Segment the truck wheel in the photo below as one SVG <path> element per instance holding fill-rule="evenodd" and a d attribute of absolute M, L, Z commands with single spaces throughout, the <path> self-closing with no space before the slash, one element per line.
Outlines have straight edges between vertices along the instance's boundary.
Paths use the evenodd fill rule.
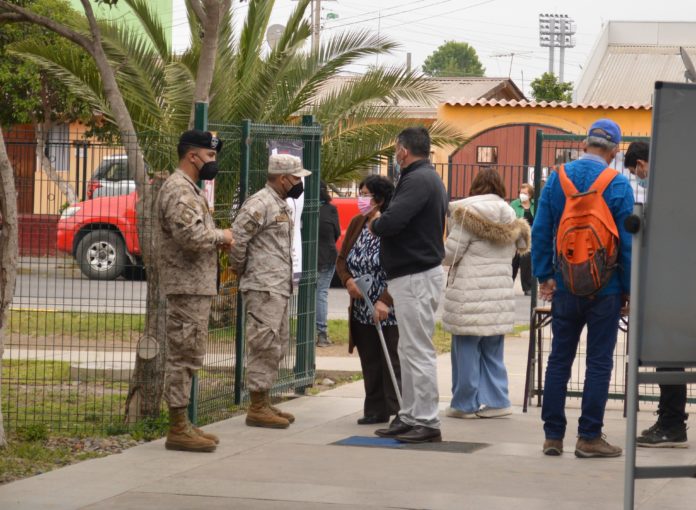
<path fill-rule="evenodd" d="M 113 280 L 121 276 L 128 261 L 123 240 L 118 233 L 107 230 L 96 230 L 87 234 L 80 242 L 77 249 L 77 262 L 83 274 L 89 279 L 104 280 Z"/>

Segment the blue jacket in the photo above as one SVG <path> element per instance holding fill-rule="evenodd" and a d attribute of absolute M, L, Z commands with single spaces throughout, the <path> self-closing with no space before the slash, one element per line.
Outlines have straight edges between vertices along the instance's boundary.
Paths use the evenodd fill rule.
<path fill-rule="evenodd" d="M 532 262 L 534 275 L 541 283 L 555 276 L 558 289 L 564 290 L 561 273 L 556 268 L 556 234 L 565 204 L 565 198 L 557 173 L 553 171 L 542 191 L 532 231 Z M 615 220 L 620 237 L 619 266 L 606 285 L 597 295 L 610 295 L 630 292 L 631 236 L 624 227 L 624 219 L 633 212 L 634 194 L 627 178 L 620 174 L 614 178 L 605 191 L 603 196 Z M 579 192 L 587 191 L 607 165 L 603 159 L 595 155 L 585 154 L 582 158 L 565 165 L 566 173 Z"/>

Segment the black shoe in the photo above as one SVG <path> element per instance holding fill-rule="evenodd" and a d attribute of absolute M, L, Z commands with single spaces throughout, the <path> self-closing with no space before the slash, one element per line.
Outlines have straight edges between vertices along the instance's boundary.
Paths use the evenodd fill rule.
<path fill-rule="evenodd" d="M 399 442 L 412 443 L 441 442 L 442 438 L 440 429 L 418 425 L 408 432 L 398 435 L 396 438 Z"/>
<path fill-rule="evenodd" d="M 390 428 L 378 429 L 374 432 L 377 436 L 385 438 L 394 438 L 399 435 L 411 431 L 414 427 L 406 424 L 401 421 L 398 414 L 391 423 L 389 427 Z"/>
<path fill-rule="evenodd" d="M 636 446 L 656 448 L 688 448 L 687 439 L 686 428 L 685 424 L 675 426 L 667 428 L 663 426 L 658 422 L 647 430 L 643 431 L 642 435 L 636 439 Z"/>
<path fill-rule="evenodd" d="M 384 423 L 389 423 L 389 416 L 366 415 L 357 420 L 357 424 L 362 425 L 370 425 Z"/>

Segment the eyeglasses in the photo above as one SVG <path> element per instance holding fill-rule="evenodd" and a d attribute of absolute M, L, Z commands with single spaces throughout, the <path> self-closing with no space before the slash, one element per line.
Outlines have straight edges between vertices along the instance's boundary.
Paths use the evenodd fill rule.
<path fill-rule="evenodd" d="M 373 198 L 373 195 L 369 193 L 362 193 L 362 191 L 359 195 L 360 197 L 369 198 Z"/>

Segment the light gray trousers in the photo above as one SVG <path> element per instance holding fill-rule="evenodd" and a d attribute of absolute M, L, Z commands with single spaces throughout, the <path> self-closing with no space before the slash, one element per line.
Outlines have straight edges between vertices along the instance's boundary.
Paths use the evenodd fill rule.
<path fill-rule="evenodd" d="M 439 266 L 427 271 L 388 280 L 388 289 L 393 298 L 399 334 L 398 352 L 401 366 L 402 392 L 403 406 L 399 414 L 401 421 L 412 426 L 421 425 L 433 428 L 440 428 L 438 413 L 439 395 L 437 381 L 437 367 L 436 352 L 432 341 L 435 325 L 435 315 L 442 294 L 444 283 L 443 267 Z"/>

